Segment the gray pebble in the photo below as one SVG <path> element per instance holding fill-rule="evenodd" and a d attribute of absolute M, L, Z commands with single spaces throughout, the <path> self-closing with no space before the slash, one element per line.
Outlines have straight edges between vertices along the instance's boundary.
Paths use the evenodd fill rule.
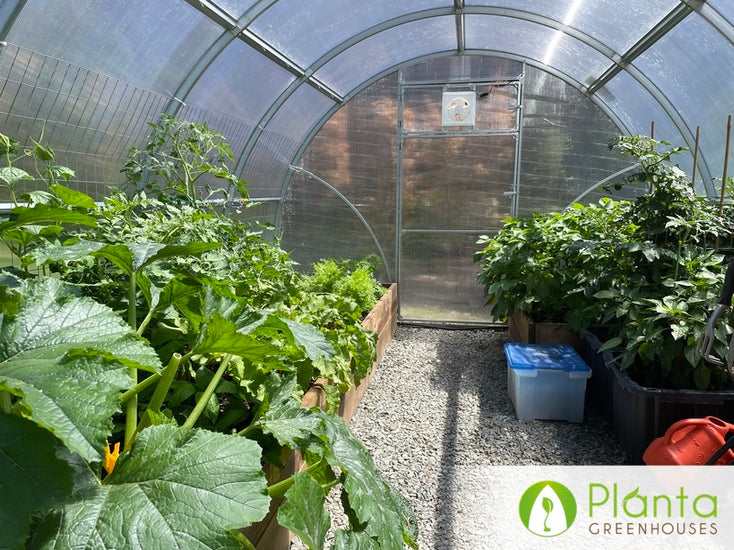
<path fill-rule="evenodd" d="M 462 495 L 462 479 L 469 479 L 478 466 L 501 465 L 565 465 L 624 464 L 625 456 L 609 425 L 587 401 L 584 422 L 578 424 L 561 421 L 517 420 L 507 390 L 507 365 L 503 348 L 508 333 L 497 329 L 452 330 L 399 326 L 374 378 L 352 420 L 351 429 L 370 451 L 383 476 L 411 502 L 419 523 L 419 547 L 425 549 L 464 550 L 462 534 L 474 528 L 476 519 L 467 514 L 469 495 Z M 333 517 L 340 517 L 339 495 L 334 490 L 326 502 Z M 306 547 L 296 537 L 291 544 L 291 550 L 301 550 Z"/>

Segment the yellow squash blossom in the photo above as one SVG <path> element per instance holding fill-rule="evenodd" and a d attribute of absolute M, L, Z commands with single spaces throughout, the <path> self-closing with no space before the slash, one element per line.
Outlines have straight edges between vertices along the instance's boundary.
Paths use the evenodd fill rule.
<path fill-rule="evenodd" d="M 104 458 L 103 467 L 107 474 L 111 474 L 113 470 L 120 453 L 120 443 L 118 442 L 114 444 L 114 448 L 112 450 L 109 444 L 105 447 L 104 452 Z"/>

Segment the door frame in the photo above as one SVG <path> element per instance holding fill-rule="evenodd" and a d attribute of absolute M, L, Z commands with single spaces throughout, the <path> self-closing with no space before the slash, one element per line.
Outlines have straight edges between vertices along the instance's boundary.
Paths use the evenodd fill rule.
<path fill-rule="evenodd" d="M 407 140 L 417 138 L 441 139 L 464 138 L 468 136 L 482 137 L 493 136 L 514 136 L 515 144 L 512 184 L 512 189 L 504 194 L 510 197 L 510 215 L 516 217 L 519 203 L 522 132 L 523 85 L 525 69 L 523 65 L 521 74 L 505 78 L 467 79 L 460 79 L 449 81 L 417 81 L 405 82 L 403 76 L 403 69 L 398 72 L 397 152 L 396 205 L 395 264 L 398 284 L 398 317 L 401 322 L 419 324 L 451 325 L 464 324 L 468 326 L 497 324 L 490 321 L 485 323 L 472 321 L 464 323 L 459 323 L 445 319 L 426 319 L 404 318 L 402 311 L 401 287 L 404 283 L 402 275 L 403 236 L 413 233 L 424 233 L 485 234 L 495 233 L 497 229 L 484 228 L 470 229 L 428 229 L 404 229 L 403 224 L 404 170 L 404 145 Z M 474 127 L 464 127 L 458 132 L 448 132 L 441 128 L 428 131 L 407 131 L 404 124 L 405 102 L 405 91 L 414 88 L 439 88 L 445 91 L 461 91 L 470 90 L 475 92 L 480 87 L 503 86 L 516 86 L 516 113 L 513 129 L 479 130 Z"/>

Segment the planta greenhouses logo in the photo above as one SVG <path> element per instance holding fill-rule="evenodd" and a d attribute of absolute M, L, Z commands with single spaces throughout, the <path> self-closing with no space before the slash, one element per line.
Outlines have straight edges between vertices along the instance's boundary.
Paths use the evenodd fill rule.
<path fill-rule="evenodd" d="M 544 537 L 551 537 L 559 535 L 568 530 L 576 518 L 577 510 L 576 499 L 567 487 L 559 483 L 551 481 L 542 481 L 534 484 L 525 491 L 520 500 L 519 507 L 519 513 L 521 520 L 526 528 L 536 535 Z"/>

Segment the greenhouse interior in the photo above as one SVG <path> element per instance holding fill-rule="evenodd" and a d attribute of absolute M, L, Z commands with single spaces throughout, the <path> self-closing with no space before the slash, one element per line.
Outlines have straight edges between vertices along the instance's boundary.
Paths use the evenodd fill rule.
<path fill-rule="evenodd" d="M 437 548 L 517 548 L 517 542 L 477 518 L 489 501 L 475 492 L 480 465 L 589 465 L 729 464 L 734 459 L 734 316 L 730 311 L 734 280 L 734 165 L 729 167 L 734 91 L 734 4 L 724 0 L 365 0 L 128 0 L 1 0 L 0 5 L 0 473 L 2 548 Z M 699 429 L 713 435 L 709 449 L 687 443 Z"/>

